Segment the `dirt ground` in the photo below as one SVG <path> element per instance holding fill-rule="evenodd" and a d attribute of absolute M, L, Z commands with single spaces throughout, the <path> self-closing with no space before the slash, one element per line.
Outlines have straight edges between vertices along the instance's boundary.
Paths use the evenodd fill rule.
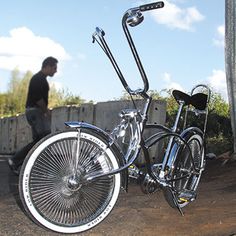
<path fill-rule="evenodd" d="M 216 236 L 223 236 L 236 235 L 236 162 L 228 162 L 222 167 L 222 159 L 208 161 L 206 169 L 199 187 L 199 191 L 196 201 L 189 205 L 184 210 L 184 216 L 181 216 L 178 211 L 169 207 L 164 198 L 161 192 L 149 195 L 145 195 L 140 191 L 139 186 L 132 185 L 128 194 L 121 194 L 117 205 L 110 216 L 105 222 L 100 224 L 97 228 L 92 231 L 96 236 L 99 231 L 103 235 L 172 235 L 185 236 L 183 235 Z M 94 235 L 91 232 L 87 235 Z"/>
<path fill-rule="evenodd" d="M 222 166 L 223 158 L 207 161 L 207 166 L 200 184 L 197 199 L 184 209 L 184 216 L 181 216 L 177 210 L 170 208 L 164 199 L 161 191 L 150 195 L 146 195 L 142 193 L 139 186 L 133 183 L 130 184 L 128 193 L 121 192 L 118 201 L 110 215 L 106 219 L 93 229 L 84 233 L 74 235 L 95 236 L 110 236 L 137 235 L 152 236 L 156 235 L 169 236 L 193 236 L 197 235 L 202 236 L 229 236 L 236 235 L 236 161 L 232 162 L 228 162 Z M 17 179 L 10 176 L 9 181 L 10 185 L 14 185 L 9 194 L 2 195 L 0 199 L 0 235 L 37 235 L 50 236 L 59 234 L 48 231 L 36 225 L 29 220 L 22 211 L 17 190 Z M 4 170 L 8 167 L 5 165 Z"/>

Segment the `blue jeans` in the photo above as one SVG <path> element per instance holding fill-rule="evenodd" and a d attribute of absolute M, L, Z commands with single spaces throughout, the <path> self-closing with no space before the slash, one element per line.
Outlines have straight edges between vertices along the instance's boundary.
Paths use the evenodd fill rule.
<path fill-rule="evenodd" d="M 33 141 L 25 146 L 23 148 L 16 152 L 12 159 L 12 160 L 16 166 L 16 167 L 21 166 L 23 162 L 28 153 L 35 144 L 42 138 L 47 135 L 51 133 L 51 121 L 49 117 L 45 117 L 41 109 L 37 108 L 26 108 L 26 118 L 31 127 L 32 133 Z"/>
<path fill-rule="evenodd" d="M 26 116 L 27 120 L 31 127 L 32 131 L 32 136 L 33 140 L 39 140 L 43 137 L 51 133 L 51 122 L 49 117 L 45 117 L 41 109 L 39 108 L 26 108 Z"/>

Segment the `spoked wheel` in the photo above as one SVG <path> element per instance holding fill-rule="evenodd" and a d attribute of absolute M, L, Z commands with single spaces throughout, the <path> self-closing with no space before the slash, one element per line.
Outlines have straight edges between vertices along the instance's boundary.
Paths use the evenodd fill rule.
<path fill-rule="evenodd" d="M 181 145 L 179 147 L 175 146 L 172 148 L 176 148 L 176 158 L 174 163 L 174 167 L 170 177 L 175 196 L 178 203 L 178 207 L 181 208 L 188 204 L 196 198 L 196 191 L 199 183 L 203 168 L 204 162 L 204 149 L 203 140 L 200 134 L 195 134 L 186 138 L 187 144 Z M 174 202 L 173 197 L 168 188 L 164 193 L 164 195 L 169 205 L 175 208 L 176 204 Z"/>
<path fill-rule="evenodd" d="M 63 132 L 47 137 L 35 146 L 28 155 L 22 167 L 19 183 L 20 196 L 26 211 L 31 219 L 35 222 L 53 231 L 64 233 L 73 233 L 85 231 L 93 227 L 102 221 L 109 213 L 115 204 L 119 194 L 120 186 L 120 174 L 98 178 L 90 182 L 83 182 L 84 176 L 96 173 L 106 173 L 114 168 L 118 168 L 118 164 L 115 151 L 111 148 L 107 148 L 105 141 L 96 134 L 86 130 L 80 132 L 80 138 L 78 139 L 78 131 Z"/>

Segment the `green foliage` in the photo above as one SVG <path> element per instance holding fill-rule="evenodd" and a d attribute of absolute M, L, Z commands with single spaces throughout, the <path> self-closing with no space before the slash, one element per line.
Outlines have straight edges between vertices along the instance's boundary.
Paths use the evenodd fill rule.
<path fill-rule="evenodd" d="M 7 101 L 7 95 L 5 92 L 4 94 L 0 94 L 0 116 L 2 116 L 7 113 L 6 107 Z"/>
<path fill-rule="evenodd" d="M 233 137 L 230 117 L 229 104 L 225 102 L 223 98 L 219 94 L 215 93 L 212 94 L 212 99 L 209 108 L 209 112 L 207 130 L 207 144 L 208 150 L 209 152 L 213 152 L 216 154 L 221 154 L 232 149 L 233 147 Z"/>
<path fill-rule="evenodd" d="M 15 113 L 20 113 L 23 111 L 24 111 L 27 93 L 27 90 L 30 78 L 32 77 L 32 73 L 30 71 L 26 72 L 22 78 L 18 69 L 15 69 L 12 73 L 12 77 L 9 84 L 7 100 L 7 109 L 9 114 L 12 115 L 17 114 Z"/>
<path fill-rule="evenodd" d="M 215 93 L 213 92 L 211 96 L 211 101 L 209 107 L 209 109 L 210 111 L 215 113 L 219 115 L 219 116 L 228 117 L 229 117 L 229 104 L 225 102 L 225 101 L 219 93 Z"/>
<path fill-rule="evenodd" d="M 27 95 L 29 82 L 33 74 L 29 71 L 22 75 L 18 69 L 12 70 L 11 79 L 6 93 L 0 93 L 0 116 L 12 116 L 21 113 L 25 112 L 25 106 Z M 69 105 L 79 105 L 85 101 L 79 96 L 73 95 L 67 91 L 63 90 L 57 90 L 54 85 L 50 87 L 49 100 L 49 107 L 52 108 L 60 106 Z"/>
<path fill-rule="evenodd" d="M 209 106 L 208 120 L 207 124 L 206 137 L 206 144 L 207 152 L 212 152 L 218 155 L 230 150 L 233 146 L 232 132 L 230 116 L 229 105 L 222 97 L 219 93 L 212 91 Z M 168 126 L 173 125 L 178 106 L 174 98 L 170 96 L 166 98 L 167 104 L 167 118 Z M 199 114 L 197 116 L 193 113 L 189 113 L 187 121 L 188 126 L 194 126 L 198 127 L 202 129 L 204 126 L 204 115 Z M 184 113 L 182 119 L 182 125 L 183 121 Z"/>
<path fill-rule="evenodd" d="M 64 105 L 80 105 L 84 103 L 86 101 L 79 96 L 76 96 L 69 93 L 69 94 L 66 95 L 64 99 Z"/>
<path fill-rule="evenodd" d="M 62 89 L 63 90 L 57 90 L 53 84 L 50 89 L 49 100 L 49 107 L 53 108 L 55 107 L 69 105 L 80 105 L 86 101 L 79 96 L 76 96 L 70 93 L 66 90 Z"/>
<path fill-rule="evenodd" d="M 0 116 L 7 116 L 14 115 L 18 113 L 20 113 L 24 110 L 27 92 L 27 89 L 29 81 L 32 75 L 32 73 L 28 71 L 22 76 L 19 71 L 20 70 L 16 69 L 12 71 L 11 78 L 8 88 L 8 92 L 0 94 Z"/>
<path fill-rule="evenodd" d="M 232 131 L 230 118 L 229 105 L 222 97 L 219 93 L 212 91 L 209 107 L 208 121 L 207 125 L 206 138 L 206 142 L 207 152 L 213 152 L 217 155 L 232 149 L 233 145 Z M 165 92 L 166 96 L 161 96 L 157 91 L 153 90 L 154 91 L 150 91 L 150 95 L 155 99 L 165 100 L 167 104 L 166 123 L 167 128 L 173 126 L 178 109 L 178 105 L 173 96 L 172 95 L 171 90 L 164 90 L 161 92 Z M 188 113 L 187 126 L 194 126 L 198 127 L 202 129 L 204 126 L 204 115 L 195 115 L 193 112 Z M 183 123 L 185 114 L 185 109 L 182 114 L 180 122 L 179 127 L 183 127 Z M 121 99 L 127 99 L 129 95 L 125 94 L 127 95 L 121 97 Z"/>
<path fill-rule="evenodd" d="M 148 93 L 152 98 L 157 100 L 158 99 L 163 99 L 158 91 L 154 90 L 149 90 Z M 131 100 L 131 98 L 129 94 L 125 91 L 123 91 L 123 93 L 121 97 L 116 100 Z"/>
<path fill-rule="evenodd" d="M 152 99 L 158 100 L 159 99 L 163 99 L 159 92 L 155 90 L 149 90 L 148 93 L 150 97 L 151 95 Z"/>
<path fill-rule="evenodd" d="M 211 96 L 211 100 L 209 106 L 209 112 L 207 128 L 207 148 L 211 151 L 217 154 L 227 151 L 232 147 L 232 133 L 229 109 L 229 104 L 222 98 L 220 94 L 213 92 Z M 20 73 L 16 68 L 12 73 L 7 93 L 0 93 L 0 116 L 16 115 L 18 113 L 23 113 L 25 109 L 25 103 L 27 94 L 28 86 L 32 73 L 29 71 L 22 75 Z M 49 101 L 49 107 L 52 108 L 59 106 L 70 105 L 80 105 L 85 101 L 79 96 L 73 95 L 67 91 L 63 90 L 57 90 L 54 85 L 50 88 Z M 166 124 L 169 128 L 173 126 L 178 107 L 177 103 L 171 94 L 171 90 L 163 90 L 168 96 L 161 96 L 160 93 L 155 90 L 150 90 L 149 93 L 154 99 L 158 99 L 165 100 L 167 104 L 167 115 Z M 203 126 L 203 119 L 201 119 L 201 115 L 196 116 L 192 114 L 188 117 L 188 125 Z M 131 98 L 125 91 L 120 99 L 121 100 L 126 100 Z M 183 115 L 181 123 L 182 125 L 184 114 Z"/>

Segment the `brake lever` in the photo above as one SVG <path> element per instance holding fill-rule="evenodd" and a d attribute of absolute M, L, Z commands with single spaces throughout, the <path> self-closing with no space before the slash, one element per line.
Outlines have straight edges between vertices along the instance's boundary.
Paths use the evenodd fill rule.
<path fill-rule="evenodd" d="M 92 43 L 95 43 L 96 39 L 94 35 L 92 35 Z"/>
<path fill-rule="evenodd" d="M 94 41 L 98 41 L 96 38 L 97 35 L 100 41 L 102 37 L 103 38 L 105 35 L 105 34 L 104 30 L 100 29 L 102 28 L 96 27 L 96 29 L 93 35 L 92 36 L 92 40 L 93 38 L 92 43 L 96 42 Z"/>

